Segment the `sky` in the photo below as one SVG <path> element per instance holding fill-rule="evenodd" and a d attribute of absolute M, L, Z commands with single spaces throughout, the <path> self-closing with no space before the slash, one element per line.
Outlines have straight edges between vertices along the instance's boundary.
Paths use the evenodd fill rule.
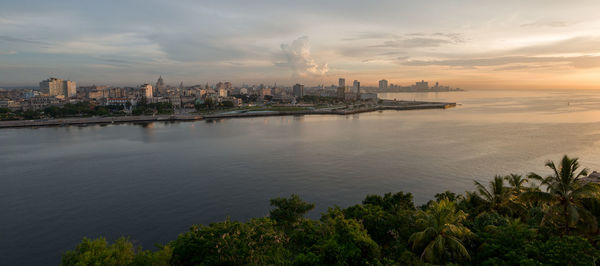
<path fill-rule="evenodd" d="M 380 79 L 386 79 L 392 84 L 409 85 L 421 79 L 467 89 L 600 89 L 600 0 L 556 1 L 552 0 L 504 1 L 469 0 L 419 1 L 316 1 L 312 0 L 294 1 L 217 1 L 155 0 L 133 1 L 4 0 L 0 9 L 0 86 L 34 86 L 47 77 L 58 77 L 76 81 L 80 85 L 109 85 L 132 86 L 155 81 L 161 74 L 167 84 L 177 85 L 181 82 L 188 85 L 230 81 L 235 85 L 260 83 L 290 85 L 298 82 L 308 85 L 335 84 L 340 76 L 348 81 L 359 80 L 363 86 L 375 86 Z"/>

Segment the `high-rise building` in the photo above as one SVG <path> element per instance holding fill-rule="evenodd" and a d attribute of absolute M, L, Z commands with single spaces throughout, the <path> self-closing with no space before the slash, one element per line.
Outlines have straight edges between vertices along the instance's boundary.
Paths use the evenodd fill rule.
<path fill-rule="evenodd" d="M 420 82 L 416 82 L 415 87 L 418 90 L 425 90 L 429 89 L 428 82 L 426 82 L 423 80 Z"/>
<path fill-rule="evenodd" d="M 353 83 L 353 91 L 356 91 L 357 92 L 360 85 L 359 86 L 360 82 L 358 80 L 354 80 Z"/>
<path fill-rule="evenodd" d="M 39 83 L 40 89 L 43 92 L 48 93 L 49 96 L 62 96 L 70 98 L 76 96 L 76 82 L 72 81 L 55 78 L 50 78 Z"/>
<path fill-rule="evenodd" d="M 298 83 L 293 86 L 293 91 L 294 97 L 301 98 L 304 96 L 304 85 L 298 84 Z"/>
<path fill-rule="evenodd" d="M 71 98 L 76 96 L 76 82 L 68 80 L 65 80 L 64 83 L 64 93 L 65 97 Z"/>
<path fill-rule="evenodd" d="M 263 99 L 266 96 L 271 96 L 272 94 L 272 90 L 269 88 L 264 88 L 260 90 L 260 95 Z"/>
<path fill-rule="evenodd" d="M 339 87 L 345 87 L 345 78 L 339 78 Z"/>
<path fill-rule="evenodd" d="M 159 76 L 159 77 L 156 83 L 156 87 L 157 89 L 161 89 L 164 88 L 165 84 L 164 85 L 164 81 L 162 77 L 163 76 Z"/>
<path fill-rule="evenodd" d="M 380 80 L 379 83 L 379 88 L 380 90 L 384 90 L 388 88 L 388 81 L 386 80 Z"/>
<path fill-rule="evenodd" d="M 338 87 L 336 93 L 337 98 L 342 99 L 342 101 L 345 97 L 345 88 L 343 87 Z"/>
<path fill-rule="evenodd" d="M 223 97 L 223 98 L 228 96 L 228 92 L 226 88 L 222 87 L 218 90 L 219 96 L 219 97 Z"/>
<path fill-rule="evenodd" d="M 151 101 L 151 100 L 153 97 L 153 89 L 152 85 L 148 84 L 144 84 L 140 86 L 140 95 L 146 98 L 147 101 Z"/>
<path fill-rule="evenodd" d="M 356 89 L 356 94 L 357 100 L 360 100 L 360 94 L 361 96 L 360 87 L 360 81 L 359 83 L 356 79 L 354 82 L 354 86 Z"/>

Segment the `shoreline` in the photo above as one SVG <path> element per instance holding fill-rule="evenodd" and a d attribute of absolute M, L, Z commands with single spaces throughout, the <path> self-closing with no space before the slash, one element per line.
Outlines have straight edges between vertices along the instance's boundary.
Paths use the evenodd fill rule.
<path fill-rule="evenodd" d="M 455 107 L 457 103 L 441 102 L 416 102 L 390 101 L 391 105 L 380 105 L 373 107 L 361 108 L 349 110 L 321 109 L 314 110 L 282 111 L 228 112 L 215 114 L 201 115 L 194 115 L 190 114 L 184 115 L 164 115 L 142 116 L 99 117 L 63 118 L 57 119 L 25 120 L 0 121 L 0 129 L 5 128 L 47 127 L 58 126 L 68 126 L 75 125 L 82 126 L 102 124 L 114 124 L 144 122 L 178 122 L 236 118 L 271 116 L 290 116 L 313 115 L 347 115 L 387 110 L 396 110 L 400 111 L 405 110 L 438 109 L 443 109 Z"/>

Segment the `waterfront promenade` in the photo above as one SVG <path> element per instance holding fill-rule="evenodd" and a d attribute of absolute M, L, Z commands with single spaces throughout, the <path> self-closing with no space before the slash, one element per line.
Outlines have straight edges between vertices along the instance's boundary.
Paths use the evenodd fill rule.
<path fill-rule="evenodd" d="M 442 109 L 455 107 L 457 103 L 435 102 L 395 101 L 384 101 L 383 103 L 371 107 L 329 108 L 306 110 L 282 111 L 256 111 L 238 110 L 213 114 L 197 115 L 192 114 L 170 115 L 134 116 L 104 117 L 89 117 L 28 120 L 0 121 L 0 128 L 34 127 L 55 126 L 63 126 L 74 125 L 83 126 L 95 124 L 103 124 L 147 122 L 176 121 L 191 121 L 249 117 L 272 116 L 305 115 L 346 115 L 369 112 L 384 110 L 407 110 L 430 109 Z"/>

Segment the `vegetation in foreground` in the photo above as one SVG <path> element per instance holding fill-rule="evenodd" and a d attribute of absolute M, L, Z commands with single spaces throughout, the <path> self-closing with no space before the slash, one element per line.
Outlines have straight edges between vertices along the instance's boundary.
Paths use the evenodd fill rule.
<path fill-rule="evenodd" d="M 359 204 L 346 208 L 332 207 L 317 220 L 307 219 L 303 216 L 315 206 L 295 196 L 271 199 L 272 209 L 268 217 L 252 219 L 248 222 L 226 221 L 206 225 L 195 225 L 176 239 L 154 251 L 142 250 L 123 237 L 110 245 L 102 238 L 92 240 L 86 238 L 74 249 L 63 254 L 62 265 L 432 265 L 594 265 L 600 256 L 598 223 L 600 219 L 600 185 L 593 183 L 582 184 L 580 178 L 587 175 L 587 170 L 579 170 L 578 160 L 565 155 L 558 165 L 550 161 L 546 164 L 554 173 L 546 177 L 533 173 L 525 177 L 514 175 L 494 178 L 489 184 L 475 183 L 476 191 L 458 195 L 448 191 L 435 195 L 435 199 L 422 206 L 414 206 L 412 194 L 403 192 L 368 196 Z"/>

